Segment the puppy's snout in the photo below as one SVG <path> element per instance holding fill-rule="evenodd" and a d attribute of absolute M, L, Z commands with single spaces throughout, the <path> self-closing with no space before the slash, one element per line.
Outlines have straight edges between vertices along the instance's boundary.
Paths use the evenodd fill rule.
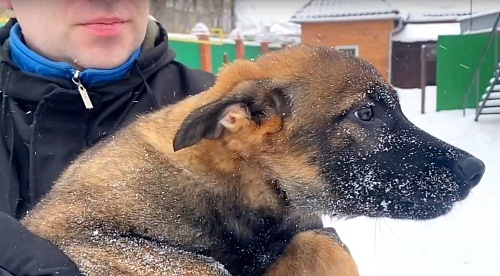
<path fill-rule="evenodd" d="M 483 176 L 485 171 L 485 165 L 480 159 L 470 156 L 464 158 L 459 161 L 459 165 L 460 169 L 463 173 L 467 179 L 469 183 L 471 189 L 477 185 L 479 183 Z"/>

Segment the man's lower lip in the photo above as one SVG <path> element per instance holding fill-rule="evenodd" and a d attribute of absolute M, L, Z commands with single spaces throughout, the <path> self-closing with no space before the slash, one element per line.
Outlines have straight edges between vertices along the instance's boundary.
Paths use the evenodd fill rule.
<path fill-rule="evenodd" d="M 112 36 L 118 34 L 121 30 L 124 24 L 124 22 L 116 22 L 118 23 L 105 24 L 97 23 L 87 24 L 81 25 L 85 28 L 95 34 L 101 36 Z"/>

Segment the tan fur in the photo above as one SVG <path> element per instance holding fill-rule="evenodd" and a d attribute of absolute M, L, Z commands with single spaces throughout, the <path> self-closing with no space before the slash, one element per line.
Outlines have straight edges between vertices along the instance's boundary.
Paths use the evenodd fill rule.
<path fill-rule="evenodd" d="M 223 68 L 215 85 L 209 90 L 151 114 L 143 116 L 111 138 L 82 154 L 62 175 L 51 192 L 23 221 L 29 229 L 50 240 L 62 249 L 89 275 L 228 275 L 224 268 L 211 258 L 222 254 L 216 246 L 220 241 L 200 226 L 200 220 L 211 213 L 206 204 L 213 204 L 222 214 L 233 196 L 238 196 L 238 207 L 249 212 L 259 209 L 273 217 L 282 218 L 286 209 L 274 183 L 277 178 L 289 196 L 309 197 L 324 187 L 319 178 L 319 169 L 308 164 L 307 160 L 314 154 L 313 149 L 289 145 L 286 133 L 299 126 L 320 124 L 322 117 L 299 117 L 292 114 L 290 123 L 285 124 L 282 114 L 270 114 L 261 125 L 255 124 L 244 111 L 236 106 L 230 106 L 222 119 L 225 132 L 219 139 L 204 139 L 193 145 L 174 152 L 173 145 L 176 133 L 189 116 L 197 109 L 249 89 L 262 89 L 259 95 L 265 95 L 269 90 L 255 85 L 254 81 L 271 80 L 271 85 L 293 84 L 309 91 L 312 96 L 294 99 L 298 109 L 322 108 L 332 118 L 363 99 L 362 93 L 350 93 L 365 84 L 344 81 L 361 72 L 361 65 L 340 58 L 333 68 L 308 48 L 294 48 L 263 56 L 255 62 L 240 60 Z M 284 255 L 271 266 L 265 275 L 358 275 L 356 265 L 347 249 L 337 240 L 321 232 L 311 230 L 298 234 L 289 244 Z M 130 232 L 154 239 L 154 244 L 113 236 L 117 234 Z M 298 212 L 292 216 L 300 217 L 304 225 L 318 215 Z M 213 257 L 182 253 L 195 251 L 201 248 L 213 253 Z M 383 83 L 378 74 L 370 72 L 368 76 Z M 206 202 L 208 195 L 226 200 Z M 342 90 L 342 99 L 336 96 Z M 159 254 L 162 249 L 168 253 Z"/>
<path fill-rule="evenodd" d="M 340 240 L 325 232 L 314 230 L 310 230 L 297 235 L 294 239 L 281 258 L 271 266 L 266 272 L 265 276 L 278 275 L 303 275 L 326 276 L 334 276 L 355 275 L 359 274 L 357 267 L 348 249 Z"/>

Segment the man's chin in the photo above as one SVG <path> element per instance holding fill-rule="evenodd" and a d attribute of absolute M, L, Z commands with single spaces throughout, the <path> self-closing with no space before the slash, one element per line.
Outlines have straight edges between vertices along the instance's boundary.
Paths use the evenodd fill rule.
<path fill-rule="evenodd" d="M 124 52 L 123 48 L 119 49 L 116 47 L 110 47 L 106 48 L 101 48 L 94 51 L 88 51 L 93 53 L 85 56 L 80 56 L 72 61 L 77 68 L 88 69 L 96 69 L 107 70 L 114 69 L 122 65 L 130 59 L 132 53 L 128 52 Z"/>

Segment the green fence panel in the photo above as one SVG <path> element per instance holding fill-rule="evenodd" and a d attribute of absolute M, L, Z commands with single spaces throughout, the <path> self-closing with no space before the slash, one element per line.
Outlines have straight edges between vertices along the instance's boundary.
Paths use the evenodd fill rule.
<path fill-rule="evenodd" d="M 236 59 L 236 45 L 231 43 L 227 43 L 227 44 L 218 45 L 216 44 L 212 45 L 211 51 L 212 53 L 212 73 L 217 74 L 220 68 L 223 64 L 223 60 L 224 54 L 225 52 L 228 56 L 228 58 L 229 62 L 230 62 Z"/>
<path fill-rule="evenodd" d="M 176 53 L 176 60 L 183 63 L 187 66 L 191 68 L 199 69 L 201 68 L 201 64 L 200 43 L 180 41 L 169 40 L 169 44 L 173 49 Z"/>
<path fill-rule="evenodd" d="M 261 47 L 262 46 L 254 45 L 245 45 L 245 58 L 248 59 L 252 60 L 256 59 L 262 54 Z"/>
<path fill-rule="evenodd" d="M 191 68 L 201 68 L 200 44 L 195 42 L 177 41 L 173 39 L 169 41 L 170 45 L 177 54 L 176 59 Z M 223 65 L 224 58 L 224 54 L 228 54 L 228 61 L 230 62 L 236 60 L 236 45 L 233 43 L 223 43 L 225 44 L 211 43 L 212 63 L 212 71 L 215 75 Z M 261 46 L 259 45 L 245 44 L 245 59 L 255 59 L 262 55 Z M 271 51 L 278 50 L 279 48 L 274 47 L 270 48 Z"/>
<path fill-rule="evenodd" d="M 437 111 L 463 109 L 463 99 L 478 67 L 481 57 L 490 35 L 489 33 L 479 33 L 481 34 L 439 36 L 437 44 L 437 92 L 436 107 Z M 492 44 L 486 54 L 484 63 L 480 66 L 479 93 L 479 99 L 484 93 L 486 88 L 489 84 L 489 80 L 493 77 L 494 71 L 494 48 Z M 477 103 L 476 92 L 474 89 L 464 104 L 466 108 L 475 108 Z"/>

